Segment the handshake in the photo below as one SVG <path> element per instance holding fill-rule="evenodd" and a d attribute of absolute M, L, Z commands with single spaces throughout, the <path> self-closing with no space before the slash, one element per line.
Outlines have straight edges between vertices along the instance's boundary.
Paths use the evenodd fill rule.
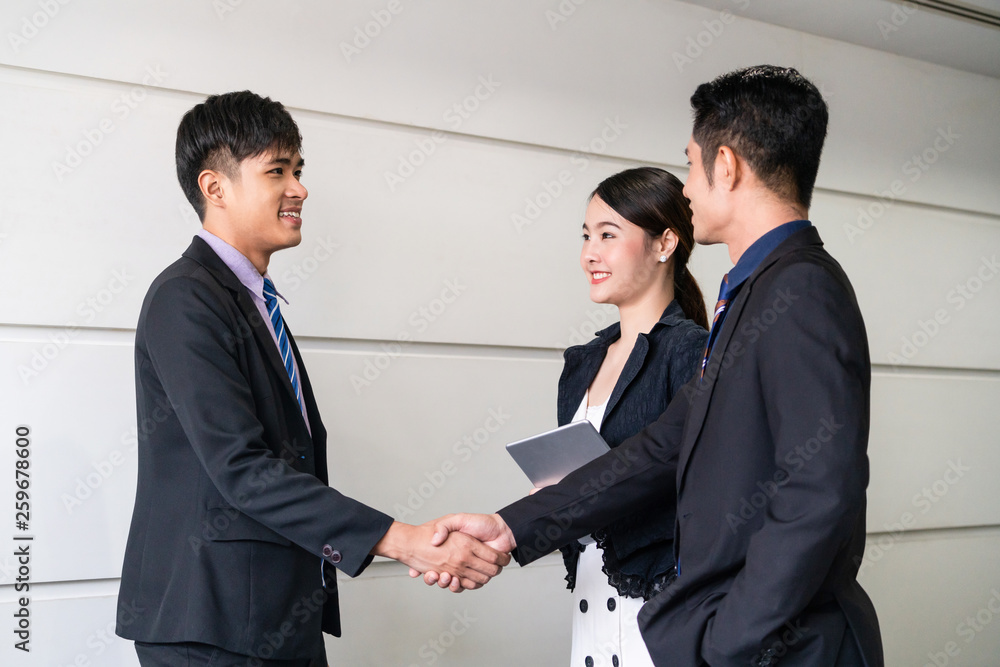
<path fill-rule="evenodd" d="M 391 558 L 410 566 L 410 577 L 423 576 L 426 585 L 437 585 L 455 592 L 479 588 L 501 572 L 510 561 L 510 553 L 516 546 L 512 532 L 498 514 L 451 514 L 418 526 L 395 522 L 372 550 L 372 554 Z"/>

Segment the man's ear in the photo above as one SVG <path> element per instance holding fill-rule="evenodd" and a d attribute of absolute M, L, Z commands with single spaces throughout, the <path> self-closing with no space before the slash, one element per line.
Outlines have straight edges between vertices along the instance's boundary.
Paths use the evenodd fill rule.
<path fill-rule="evenodd" d="M 198 184 L 207 206 L 213 206 L 221 208 L 225 208 L 226 202 L 226 192 L 229 187 L 229 180 L 223 173 L 210 169 L 205 169 L 198 175 Z"/>
<path fill-rule="evenodd" d="M 719 147 L 714 164 L 714 180 L 717 185 L 721 185 L 728 190 L 733 190 L 742 178 L 743 174 L 744 164 L 730 147 L 723 145 Z"/>

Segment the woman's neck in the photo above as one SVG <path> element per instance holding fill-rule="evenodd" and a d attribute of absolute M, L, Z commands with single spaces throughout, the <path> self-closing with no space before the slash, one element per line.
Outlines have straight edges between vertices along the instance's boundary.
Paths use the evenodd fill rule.
<path fill-rule="evenodd" d="M 639 334 L 648 333 L 659 320 L 666 309 L 674 298 L 674 292 L 673 285 L 668 285 L 665 289 L 656 291 L 635 302 L 619 306 L 621 329 L 620 343 L 628 349 L 632 348 Z"/>

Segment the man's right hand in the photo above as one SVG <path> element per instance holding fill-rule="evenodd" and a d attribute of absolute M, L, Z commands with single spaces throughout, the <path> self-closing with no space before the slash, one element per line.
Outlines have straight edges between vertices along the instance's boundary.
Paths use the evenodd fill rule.
<path fill-rule="evenodd" d="M 507 553 L 513 550 L 516 546 L 515 538 L 507 525 L 498 514 L 451 514 L 427 523 L 434 528 L 432 545 L 436 546 L 444 543 L 452 533 L 458 532 L 470 535 L 498 552 Z M 436 584 L 442 588 L 448 588 L 454 592 L 459 592 L 467 587 L 464 582 L 453 576 L 447 571 L 427 570 L 422 573 L 427 586 Z M 410 577 L 420 576 L 421 572 L 411 566 Z"/>
<path fill-rule="evenodd" d="M 465 534 L 456 534 L 449 539 L 449 531 L 445 531 L 439 540 L 440 529 L 432 523 L 416 526 L 395 521 L 383 537 L 372 550 L 372 554 L 388 557 L 408 565 L 411 572 L 435 572 L 435 582 L 440 573 L 447 573 L 454 591 L 479 588 L 502 571 L 503 567 L 511 561 L 507 551 L 496 550 Z"/>

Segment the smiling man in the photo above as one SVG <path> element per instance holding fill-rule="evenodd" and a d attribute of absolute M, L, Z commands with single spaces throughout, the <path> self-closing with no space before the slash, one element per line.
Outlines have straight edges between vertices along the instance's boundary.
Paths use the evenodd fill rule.
<path fill-rule="evenodd" d="M 522 565 L 627 513 L 653 508 L 664 493 L 676 493 L 676 580 L 645 604 L 638 616 L 642 635 L 656 666 L 882 667 L 883 654 L 875 608 L 856 578 L 864 550 L 870 396 L 870 359 L 864 323 L 850 282 L 807 218 L 827 127 L 828 109 L 818 89 L 793 69 L 764 65 L 731 72 L 698 87 L 691 99 L 695 125 L 686 150 L 691 166 L 684 193 L 690 199 L 696 241 L 703 244 L 725 243 L 734 266 L 723 279 L 701 372 L 678 393 L 660 419 L 610 453 L 579 469 L 560 482 L 491 515 L 453 515 L 440 521 L 435 539 L 463 529 L 501 550 L 512 549 Z M 425 581 L 461 588 L 449 576 L 426 573 Z M 606 665 L 597 655 L 578 667 Z"/>
<path fill-rule="evenodd" d="M 301 138 L 297 125 L 281 104 L 246 91 L 210 97 L 184 115 L 177 133 L 176 158 L 178 181 L 204 225 L 181 258 L 155 278 L 143 303 L 136 332 L 135 357 L 139 452 L 138 487 L 121 580 L 117 634 L 133 640 L 142 666 L 326 666 L 322 632 L 341 634 L 335 568 L 355 577 L 378 555 L 396 559 L 420 571 L 440 568 L 476 588 L 497 574 L 510 559 L 465 535 L 438 548 L 430 546 L 432 528 L 405 525 L 328 487 L 326 433 L 303 362 L 280 308 L 283 299 L 266 271 L 272 253 L 300 244 L 306 188 L 301 184 Z"/>

